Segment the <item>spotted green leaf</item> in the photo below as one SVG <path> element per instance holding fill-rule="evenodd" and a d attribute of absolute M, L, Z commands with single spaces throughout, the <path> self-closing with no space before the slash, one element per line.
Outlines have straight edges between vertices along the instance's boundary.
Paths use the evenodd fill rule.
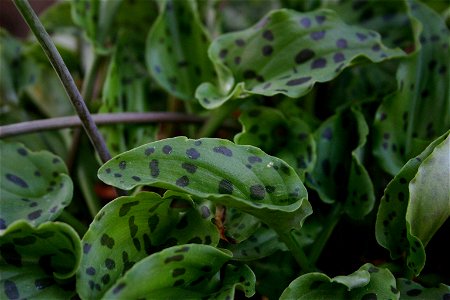
<path fill-rule="evenodd" d="M 62 160 L 58 157 L 46 151 L 36 152 L 32 152 L 21 144 L 17 143 L 8 143 L 0 141 L 1 164 L 0 173 L 0 232 L 8 228 L 8 226 L 17 220 L 25 220 L 33 225 L 37 225 L 47 221 L 56 219 L 64 208 L 69 204 L 72 198 L 73 186 L 71 179 L 67 174 L 67 170 Z"/>
<path fill-rule="evenodd" d="M 233 265 L 226 265 L 224 269 L 223 284 L 219 291 L 209 295 L 209 298 L 216 299 L 221 299 L 225 300 L 230 299 L 236 299 L 235 294 L 236 289 L 243 291 L 245 296 L 249 298 L 255 294 L 255 287 L 256 279 L 254 274 L 252 270 L 246 265 L 241 265 L 237 266 Z"/>
<path fill-rule="evenodd" d="M 236 208 L 230 207 L 224 211 L 225 219 L 223 222 L 224 234 L 228 243 L 223 243 L 222 246 L 233 252 L 233 259 L 236 260 L 249 261 L 259 259 L 270 255 L 279 250 L 287 250 L 286 246 L 280 239 L 277 233 L 272 229 L 255 217 Z"/>
<path fill-rule="evenodd" d="M 345 68 L 366 59 L 372 62 L 378 62 L 403 55 L 403 51 L 388 49 L 381 43 L 379 34 L 361 27 L 346 25 L 332 10 L 318 10 L 313 12 L 301 13 L 292 10 L 283 9 L 272 11 L 251 28 L 241 31 L 222 35 L 213 41 L 208 53 L 215 66 L 220 79 L 215 83 L 207 82 L 200 85 L 196 91 L 196 97 L 205 108 L 216 108 L 229 99 L 246 97 L 251 94 L 258 94 L 268 96 L 272 96 L 279 93 L 295 98 L 305 95 L 310 91 L 316 82 L 325 82 L 333 79 Z"/>
<path fill-rule="evenodd" d="M 248 267 L 223 266 L 231 258 L 230 253 L 211 246 L 194 244 L 186 244 L 184 245 L 174 246 L 149 256 L 139 262 L 105 294 L 104 299 L 135 299 L 145 297 L 153 299 L 166 299 L 187 298 L 197 299 L 202 297 L 224 299 L 228 296 L 232 300 L 236 286 L 243 290 L 248 297 L 254 294 L 255 276 Z M 219 271 L 223 267 L 223 274 Z"/>
<path fill-rule="evenodd" d="M 218 231 L 211 221 L 213 217 L 208 208 L 201 205 L 197 205 L 185 195 L 172 192 L 166 194 L 163 198 L 156 193 L 142 192 L 135 196 L 123 197 L 119 198 L 105 206 L 98 214 L 82 240 L 83 248 L 83 255 L 80 268 L 77 274 L 78 292 L 83 299 L 97 299 L 106 293 L 133 265 L 151 254 L 173 245 L 187 243 L 200 243 L 217 245 L 219 238 Z"/>
<path fill-rule="evenodd" d="M 227 140 L 208 138 L 194 140 L 183 137 L 176 137 L 158 141 L 141 146 L 114 157 L 100 168 L 98 174 L 99 178 L 106 183 L 128 190 L 139 185 L 148 185 L 181 191 L 203 199 L 208 199 L 231 207 L 235 207 L 259 218 L 280 232 L 288 233 L 293 228 L 300 228 L 304 218 L 312 212 L 307 197 L 307 193 L 305 187 L 292 168 L 279 158 L 269 156 L 258 148 L 251 146 L 243 146 L 237 145 Z"/>
<path fill-rule="evenodd" d="M 142 64 L 144 47 L 140 40 L 129 34 L 128 30 L 121 30 L 118 34 L 118 40 L 111 59 L 103 87 L 101 112 L 105 113 L 120 112 L 143 112 L 151 110 L 148 99 L 150 80 L 145 68 Z M 102 133 L 112 154 L 115 155 L 136 146 L 152 140 L 151 137 L 155 135 L 155 130 L 154 126 L 145 126 L 135 127 L 128 125 L 118 124 L 118 125 L 102 128 Z"/>
<path fill-rule="evenodd" d="M 439 15 L 422 3 L 415 1 L 408 1 L 408 11 L 414 26 L 415 44 L 416 51 L 408 57 L 403 59 L 397 72 L 397 91 L 393 94 L 386 97 L 378 109 L 374 123 L 375 129 L 374 152 L 381 166 L 390 174 L 395 175 L 409 159 L 419 154 L 432 140 L 445 132 L 450 126 L 450 93 L 449 84 L 450 80 L 449 67 L 450 63 L 449 46 L 450 34 L 443 19 Z"/>
<path fill-rule="evenodd" d="M 0 233 L 0 267 L 1 271 L 0 282 L 1 287 L 0 299 L 68 299 L 75 295 L 73 290 L 67 288 L 67 284 L 74 284 L 73 276 L 78 266 L 81 255 L 80 239 L 74 230 L 64 223 L 52 222 L 43 223 L 37 227 L 33 227 L 25 221 L 18 221 L 10 225 L 7 230 Z"/>
<path fill-rule="evenodd" d="M 326 7 L 334 10 L 347 22 L 351 24 L 356 24 L 378 32 L 381 36 L 384 43 L 390 47 L 400 47 L 403 49 L 407 49 L 411 47 L 413 42 L 413 35 L 411 23 L 407 14 L 406 1 L 387 1 L 381 6 L 377 0 L 360 1 L 358 0 L 346 0 L 337 2 L 329 2 L 325 3 Z"/>
<path fill-rule="evenodd" d="M 366 142 L 366 137 L 368 133 L 368 128 L 362 113 L 353 108 L 336 114 L 325 121 L 324 121 L 314 134 L 317 147 L 317 162 L 313 171 L 307 174 L 307 183 L 318 192 L 322 200 L 327 203 L 339 202 L 344 204 L 344 209 L 348 214 L 354 218 L 360 218 L 367 214 L 372 210 L 374 203 L 374 194 L 372 182 L 362 162 L 362 150 Z"/>
<path fill-rule="evenodd" d="M 426 288 L 419 284 L 415 282 L 400 277 L 397 281 L 397 289 L 399 290 L 401 299 L 409 300 L 420 299 L 440 299 L 447 300 L 450 296 L 450 286 L 442 283 L 435 287 L 430 287 Z"/>
<path fill-rule="evenodd" d="M 235 243 L 239 243 L 249 238 L 261 225 L 261 221 L 255 217 L 235 208 L 231 207 L 224 210 L 225 218 L 223 224 L 225 231 L 224 233 L 229 242 L 233 244 Z"/>
<path fill-rule="evenodd" d="M 250 144 L 258 147 L 266 152 L 281 158 L 286 161 L 289 165 L 294 166 L 297 173 L 301 179 L 304 179 L 306 172 L 312 171 L 316 159 L 315 142 L 309 127 L 304 121 L 297 117 L 286 117 L 278 110 L 272 108 L 262 107 L 256 107 L 242 113 L 239 120 L 243 126 L 243 131 L 235 136 L 235 142 L 242 145 Z M 264 120 L 264 124 L 261 124 L 261 120 Z"/>
<path fill-rule="evenodd" d="M 181 99 L 188 101 L 194 99 L 194 92 L 197 86 L 202 82 L 216 76 L 212 65 L 207 56 L 207 50 L 209 43 L 209 39 L 206 30 L 204 29 L 197 11 L 197 6 L 196 1 L 192 0 L 181 1 L 167 0 L 163 0 L 160 6 L 161 11 L 159 16 L 151 30 L 147 38 L 146 59 L 147 66 L 156 81 L 168 92 Z"/>
<path fill-rule="evenodd" d="M 322 273 L 309 273 L 301 276 L 294 280 L 285 290 L 279 299 L 306 299 L 310 300 L 319 299 L 394 299 L 399 299 L 399 293 L 396 289 L 396 282 L 394 277 L 388 269 L 380 268 L 374 266 L 370 264 L 365 264 L 360 269 L 349 275 L 345 276 L 338 276 L 331 278 Z"/>
<path fill-rule="evenodd" d="M 249 261 L 247 262 L 255 274 L 258 281 L 256 287 L 258 293 L 266 296 L 270 299 L 279 299 L 281 294 L 291 281 L 298 277 L 298 269 L 292 267 L 296 265 L 295 260 L 289 252 L 284 252 L 278 251 L 267 257 L 253 261 Z"/>
<path fill-rule="evenodd" d="M 448 218 L 448 186 L 445 176 L 449 177 L 447 168 L 448 162 L 448 150 L 445 154 L 445 147 L 448 147 L 448 137 L 449 131 L 432 143 L 418 156 L 409 160 L 388 185 L 381 200 L 376 221 L 376 237 L 379 244 L 388 249 L 393 259 L 401 257 L 406 250 L 407 257 L 407 266 L 417 275 L 425 265 L 425 253 L 424 246 L 442 223 L 443 219 Z M 426 195 L 420 195 L 428 199 L 434 199 L 436 194 L 436 206 L 432 208 L 428 206 L 425 211 L 419 209 L 422 203 L 417 194 L 417 189 L 423 188 L 423 175 L 430 171 L 430 166 L 434 165 L 433 159 L 443 159 L 443 164 L 429 174 L 434 178 L 437 174 L 444 175 L 436 182 L 444 182 L 441 186 L 436 189 L 425 188 Z M 414 234 L 418 234 L 424 240 L 422 241 L 410 232 L 413 226 Z M 434 217 L 428 217 L 424 223 L 424 219 L 428 212 Z M 416 230 L 421 226 L 425 226 L 426 230 Z M 412 219 L 413 216 L 419 218 L 416 220 Z M 429 222 L 430 226 L 422 224 Z"/>
<path fill-rule="evenodd" d="M 287 251 L 286 245 L 280 241 L 278 234 L 271 228 L 264 224 L 260 224 L 262 225 L 255 231 L 246 239 L 236 244 L 230 244 L 226 246 L 227 249 L 233 252 L 233 259 L 236 260 L 246 261 L 257 260 L 268 256 L 274 253 L 279 250 Z"/>

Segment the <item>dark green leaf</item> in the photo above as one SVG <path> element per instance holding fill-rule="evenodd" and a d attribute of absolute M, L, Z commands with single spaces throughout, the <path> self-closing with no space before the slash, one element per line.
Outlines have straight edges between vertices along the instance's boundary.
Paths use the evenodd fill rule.
<path fill-rule="evenodd" d="M 207 56 L 207 50 L 209 43 L 209 39 L 198 15 L 196 2 L 192 0 L 183 1 L 163 0 L 161 6 L 161 12 L 147 38 L 146 60 L 147 66 L 154 78 L 165 90 L 179 98 L 185 100 L 192 100 L 194 97 L 194 92 L 197 86 L 202 82 L 216 76 L 212 65 Z"/>
<path fill-rule="evenodd" d="M 225 219 L 223 223 L 225 230 L 225 235 L 228 240 L 232 243 L 239 243 L 249 238 L 261 225 L 261 221 L 255 217 L 239 210 L 235 208 L 231 207 L 226 209 L 225 214 Z"/>
<path fill-rule="evenodd" d="M 303 180 L 306 172 L 312 171 L 316 158 L 316 145 L 310 129 L 304 121 L 297 117 L 286 117 L 279 111 L 275 109 L 266 107 L 254 107 L 247 111 L 244 111 L 239 120 L 243 126 L 243 131 L 235 136 L 236 143 L 243 145 L 253 145 L 262 149 L 266 152 L 281 158 L 286 161 L 289 165 L 294 166 L 297 173 Z M 260 120 L 264 120 L 263 125 Z"/>
<path fill-rule="evenodd" d="M 397 72 L 397 91 L 384 99 L 376 114 L 375 127 L 374 153 L 383 169 L 393 175 L 397 173 L 408 160 L 417 155 L 428 145 L 430 141 L 442 134 L 450 127 L 450 91 L 448 87 L 450 80 L 449 67 L 450 63 L 449 46 L 449 32 L 442 18 L 426 6 L 416 1 L 408 1 L 409 14 L 414 26 L 415 42 L 416 51 L 408 57 L 403 60 Z"/>
<path fill-rule="evenodd" d="M 150 83 L 150 79 L 144 66 L 142 66 L 143 55 L 138 51 L 144 51 L 142 45 L 126 30 L 121 30 L 118 36 L 118 40 L 109 65 L 102 94 L 103 100 L 103 104 L 99 111 L 104 113 L 123 112 L 141 112 L 150 111 L 150 102 L 148 98 Z M 109 148 L 114 156 L 117 154 L 147 142 L 152 141 L 155 134 L 155 126 L 143 127 L 145 126 L 135 127 L 128 125 L 119 124 L 101 129 Z"/>
<path fill-rule="evenodd" d="M 11 106 L 17 106 L 22 92 L 29 85 L 35 83 L 38 75 L 38 68 L 28 56 L 24 52 L 24 45 L 18 40 L 9 35 L 10 34 L 0 27 L 0 56 L 1 62 L 0 66 L 1 70 L 0 83 L 0 104 L 2 107 L 2 112 L 3 114 L 5 109 L 7 112 L 11 110 Z"/>
<path fill-rule="evenodd" d="M 366 137 L 368 133 L 368 128 L 362 113 L 352 108 L 352 109 L 339 113 L 324 121 L 315 133 L 315 139 L 317 147 L 317 162 L 313 171 L 307 175 L 307 182 L 313 189 L 317 190 L 322 200 L 327 203 L 331 203 L 338 202 L 345 203 L 345 211 L 354 218 L 361 218 L 372 210 L 375 197 L 371 180 L 365 168 L 362 163 L 362 149 L 366 142 Z"/>
<path fill-rule="evenodd" d="M 123 0 L 108 1 L 94 0 L 77 0 L 72 2 L 72 17 L 75 23 L 83 29 L 87 37 L 93 44 L 96 51 L 100 53 L 108 53 L 108 44 L 111 40 L 112 24 L 118 10 L 121 5 Z"/>
<path fill-rule="evenodd" d="M 62 33 L 65 31 L 75 33 L 75 24 L 72 19 L 71 12 L 72 3 L 64 0 L 63 2 L 58 2 L 53 4 L 40 15 L 40 19 L 48 33 Z"/>
<path fill-rule="evenodd" d="M 71 179 L 67 174 L 67 170 L 63 161 L 58 157 L 48 152 L 32 152 L 21 144 L 15 143 L 7 143 L 0 141 L 1 164 L 0 173 L 0 194 L 1 198 L 0 207 L 0 232 L 5 229 L 12 223 L 17 220 L 25 220 L 31 224 L 36 225 L 47 221 L 56 219 L 64 208 L 69 204 L 72 198 L 73 186 Z"/>
<path fill-rule="evenodd" d="M 370 62 L 378 62 L 403 55 L 403 51 L 389 49 L 382 45 L 379 35 L 375 32 L 360 27 L 350 26 L 341 21 L 332 10 L 319 10 L 308 13 L 300 13 L 285 9 L 272 11 L 251 28 L 239 32 L 222 35 L 213 42 L 209 50 L 209 56 L 214 63 L 219 76 L 219 81 L 215 85 L 209 82 L 201 84 L 196 91 L 196 97 L 202 105 L 208 108 L 215 108 L 232 98 L 245 97 L 251 94 L 259 94 L 269 96 L 281 93 L 293 98 L 299 97 L 308 93 L 316 82 L 325 82 L 334 78 L 345 68 L 367 58 Z"/>
<path fill-rule="evenodd" d="M 73 277 L 78 267 L 81 254 L 80 240 L 75 231 L 66 224 L 55 222 L 44 223 L 36 228 L 31 227 L 26 221 L 17 221 L 0 234 L 0 266 L 2 275 L 0 279 L 1 290 L 0 295 L 1 299 L 69 299 L 75 294 L 73 290 L 67 288 L 64 284 L 73 283 Z"/>
<path fill-rule="evenodd" d="M 279 237 L 277 233 L 266 225 L 262 224 L 256 231 L 245 240 L 236 244 L 229 244 L 226 248 L 233 252 L 233 259 L 238 260 L 244 261 L 248 261 L 257 260 L 270 255 L 274 253 L 278 250 L 288 251 L 285 244 L 281 242 Z"/>
<path fill-rule="evenodd" d="M 345 0 L 337 2 L 329 2 L 325 3 L 326 7 L 335 10 L 347 23 L 359 25 L 378 32 L 382 36 L 382 40 L 388 47 L 401 47 L 406 50 L 412 46 L 413 40 L 412 26 L 407 14 L 406 1 L 385 1 L 383 5 L 379 5 L 379 1 L 375 0 L 362 1 L 356 0 Z"/>

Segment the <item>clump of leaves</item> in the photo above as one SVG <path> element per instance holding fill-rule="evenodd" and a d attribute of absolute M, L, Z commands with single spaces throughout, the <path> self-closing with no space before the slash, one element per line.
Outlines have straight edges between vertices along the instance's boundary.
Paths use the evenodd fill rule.
<path fill-rule="evenodd" d="M 0 141 L 0 256 L 2 299 L 34 298 L 39 299 L 157 299 L 180 298 L 229 299 L 246 297 L 256 299 L 450 299 L 447 246 L 450 210 L 450 94 L 448 9 L 435 3 L 408 0 L 385 3 L 352 0 L 304 2 L 273 0 L 266 7 L 252 1 L 237 4 L 225 1 L 123 0 L 117 1 L 80 0 L 55 4 L 40 18 L 51 32 L 74 40 L 79 47 L 57 46 L 74 76 L 82 82 L 82 92 L 91 111 L 101 112 L 111 125 L 100 129 L 114 158 L 100 164 L 85 138 L 76 133 L 61 131 L 13 136 L 18 127 L 31 127 L 26 121 L 70 114 L 63 90 L 34 41 L 20 41 L 1 30 L 1 121 L 0 134 L 11 136 Z M 118 124 L 115 118 L 129 112 L 151 117 L 166 112 L 164 123 Z M 92 47 L 93 63 L 89 65 L 80 49 L 86 46 Z M 195 115 L 197 124 L 180 124 L 180 115 Z"/>

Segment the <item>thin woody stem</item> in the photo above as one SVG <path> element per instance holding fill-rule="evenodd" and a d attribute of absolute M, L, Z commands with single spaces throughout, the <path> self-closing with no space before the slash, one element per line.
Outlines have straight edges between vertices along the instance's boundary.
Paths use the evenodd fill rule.
<path fill-rule="evenodd" d="M 96 114 L 91 117 L 96 124 L 102 125 L 122 123 L 161 123 L 165 122 L 178 123 L 200 123 L 204 121 L 204 118 L 192 115 L 188 115 L 180 113 L 162 112 L 136 113 L 129 113 Z M 68 116 L 66 117 L 62 117 L 24 122 L 8 125 L 0 126 L 0 138 L 4 138 L 23 134 L 41 131 L 67 128 L 81 126 L 81 120 L 76 116 Z"/>
<path fill-rule="evenodd" d="M 104 162 L 108 161 L 111 157 L 104 140 L 91 116 L 85 103 L 79 91 L 76 86 L 74 81 L 61 56 L 55 46 L 39 19 L 29 4 L 27 0 L 15 0 L 14 2 L 16 6 L 40 44 L 60 79 L 72 103 L 91 142 L 98 153 L 101 160 Z"/>

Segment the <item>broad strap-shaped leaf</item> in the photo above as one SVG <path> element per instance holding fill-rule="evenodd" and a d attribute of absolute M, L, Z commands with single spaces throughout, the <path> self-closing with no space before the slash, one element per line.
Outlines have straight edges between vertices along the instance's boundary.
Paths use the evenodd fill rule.
<path fill-rule="evenodd" d="M 392 180 L 388 185 L 381 200 L 377 216 L 376 225 L 376 236 L 378 243 L 389 250 L 391 257 L 395 259 L 401 257 L 406 250 L 407 257 L 407 265 L 415 274 L 419 274 L 425 263 L 425 255 L 424 244 L 416 237 L 410 234 L 411 223 L 418 222 L 414 227 L 421 226 L 423 216 L 417 215 L 421 218 L 416 221 L 407 217 L 408 206 L 412 204 L 415 209 L 420 202 L 413 204 L 409 203 L 412 196 L 410 192 L 417 188 L 417 180 L 415 181 L 413 189 L 411 189 L 411 183 L 417 175 L 419 179 L 424 175 L 418 173 L 419 168 L 423 162 L 430 156 L 438 145 L 445 145 L 445 140 L 448 139 L 449 131 L 432 143 L 418 156 L 409 160 L 396 176 Z M 436 215 L 434 220 L 427 219 L 425 223 L 435 224 L 427 234 L 431 234 L 438 228 L 440 223 L 448 214 L 448 209 L 442 209 L 442 215 Z M 437 205 L 444 208 L 449 199 L 438 199 Z M 447 192 L 448 198 L 448 185 L 445 192 L 445 185 L 441 185 L 442 190 L 430 191 L 438 194 Z M 427 210 L 436 212 L 434 209 L 429 207 L 429 199 L 434 199 L 434 195 L 427 198 Z M 432 159 L 427 162 L 421 170 L 421 172 L 426 172 Z M 448 173 L 448 168 L 446 171 L 438 168 L 438 172 Z M 428 241 L 431 236 L 426 236 L 423 242 Z M 441 146 L 438 156 L 444 147 Z M 441 168 L 446 169 L 444 164 Z M 431 227 L 427 227 L 429 231 Z"/>
<path fill-rule="evenodd" d="M 219 76 L 218 83 L 207 82 L 200 85 L 196 91 L 196 97 L 205 108 L 216 108 L 229 99 L 255 94 L 270 96 L 281 93 L 293 98 L 299 97 L 308 93 L 316 82 L 326 82 L 336 77 L 343 69 L 360 61 L 363 57 L 373 62 L 378 62 L 403 55 L 402 50 L 394 50 L 386 48 L 381 42 L 378 33 L 359 27 L 347 25 L 331 10 L 319 10 L 307 13 L 301 13 L 291 10 L 282 9 L 270 12 L 251 28 L 238 32 L 223 35 L 214 40 L 209 49 L 208 53 L 215 66 Z"/>
<path fill-rule="evenodd" d="M 71 202 L 73 189 L 73 185 L 70 178 L 67 174 L 67 170 L 65 165 L 61 158 L 46 151 L 36 152 L 32 152 L 21 144 L 17 143 L 8 143 L 0 141 L 1 164 L 0 173 L 0 233 L 16 220 L 25 220 L 33 225 L 37 225 L 47 221 L 56 219 L 64 208 Z"/>
<path fill-rule="evenodd" d="M 75 291 L 69 287 L 73 283 L 73 277 L 78 267 L 81 255 L 80 240 L 74 229 L 64 223 L 54 222 L 44 223 L 33 229 L 26 221 L 17 221 L 0 234 L 0 266 L 1 272 L 0 283 L 1 287 L 0 298 L 5 299 L 68 299 L 75 295 Z"/>
<path fill-rule="evenodd" d="M 231 254 L 227 251 L 220 250 L 212 246 L 193 244 L 186 244 L 171 247 L 148 257 L 138 263 L 104 295 L 104 299 L 135 299 L 146 297 L 153 299 L 166 299 L 189 298 L 196 299 L 204 297 L 209 298 L 216 296 L 220 299 L 234 295 L 235 285 L 239 284 L 247 296 L 254 295 L 255 276 L 248 267 L 239 267 L 227 266 L 222 276 L 219 275 L 220 270 L 225 263 L 231 259 Z"/>
<path fill-rule="evenodd" d="M 4 29 L 0 27 L 0 57 L 1 61 L 0 68 L 2 76 L 0 76 L 0 92 L 2 109 L 10 113 L 11 113 L 11 106 L 19 105 L 19 99 L 20 95 L 27 86 L 35 83 L 38 73 L 38 68 L 28 56 L 26 55 L 23 43 L 13 37 Z M 3 125 L 4 120 L 2 120 Z"/>
<path fill-rule="evenodd" d="M 313 171 L 307 175 L 307 184 L 318 192 L 323 202 L 330 203 L 339 202 L 344 204 L 344 209 L 347 214 L 354 218 L 360 218 L 367 214 L 372 210 L 374 202 L 374 194 L 372 182 L 362 162 L 361 152 L 366 142 L 366 137 L 368 133 L 368 128 L 362 113 L 353 108 L 336 114 L 325 121 L 322 124 L 315 132 L 315 139 L 317 147 L 317 162 Z"/>
<path fill-rule="evenodd" d="M 244 145 L 250 144 L 258 147 L 266 152 L 281 158 L 294 168 L 301 179 L 304 179 L 306 172 L 311 172 L 314 166 L 316 158 L 316 145 L 311 131 L 309 127 L 304 121 L 297 117 L 285 117 L 283 113 L 273 108 L 265 107 L 255 107 L 243 112 L 239 119 L 243 127 L 243 131 L 236 135 L 234 139 L 236 143 Z M 261 125 L 261 120 L 265 121 Z"/>
<path fill-rule="evenodd" d="M 119 198 L 105 206 L 96 217 L 82 240 L 83 248 L 83 256 L 77 276 L 78 282 L 77 286 L 78 292 L 83 299 L 97 299 L 106 293 L 108 289 L 136 263 L 153 253 L 170 246 L 187 243 L 200 243 L 217 245 L 219 238 L 218 231 L 211 221 L 213 217 L 208 208 L 201 205 L 196 206 L 186 195 L 172 192 L 168 193 L 162 198 L 156 193 L 142 192 L 135 196 L 123 197 Z"/>
<path fill-rule="evenodd" d="M 150 0 L 116 0 L 112 1 L 92 0 L 75 0 L 71 2 L 72 6 L 72 17 L 75 23 L 83 29 L 87 37 L 92 43 L 94 47 L 94 51 L 100 54 L 106 54 L 110 52 L 111 46 L 115 41 L 116 33 L 121 31 L 117 29 L 127 28 L 129 35 L 134 35 L 142 37 L 146 35 L 156 15 L 156 1 Z"/>
<path fill-rule="evenodd" d="M 331 278 L 322 273 L 309 273 L 301 276 L 294 280 L 286 289 L 279 299 L 302 299 L 306 300 L 327 299 L 399 299 L 399 292 L 395 289 L 396 285 L 395 278 L 388 269 L 380 268 L 374 266 L 370 264 L 365 264 L 358 270 L 352 274 L 345 276 L 338 276 Z"/>
<path fill-rule="evenodd" d="M 150 78 L 145 68 L 142 64 L 144 47 L 142 41 L 129 34 L 129 31 L 124 29 L 118 35 L 118 39 L 108 69 L 106 78 L 103 87 L 102 100 L 103 104 L 100 109 L 100 112 L 108 113 L 117 112 L 141 112 L 150 111 L 150 102 L 147 95 L 150 93 Z M 122 124 L 119 124 L 101 129 L 109 148 L 114 156 L 117 154 L 152 140 L 151 137 L 155 135 L 155 126 L 142 126 L 136 127 Z"/>
<path fill-rule="evenodd" d="M 399 278 L 396 280 L 397 284 L 397 288 L 400 293 L 400 299 L 404 300 L 425 299 L 440 299 L 447 300 L 450 296 L 450 286 L 445 284 L 440 284 L 436 287 L 430 287 L 426 288 L 419 284 L 410 280 L 402 278 Z"/>
<path fill-rule="evenodd" d="M 39 44 L 36 43 L 27 48 L 27 55 L 36 67 L 36 74 L 33 83 L 26 87 L 26 93 L 37 107 L 45 116 L 52 117 L 57 117 L 73 115 L 74 111 L 73 107 L 63 85 Z M 58 52 L 60 53 L 66 65 L 72 73 L 80 70 L 80 66 L 78 62 L 78 58 L 75 53 L 63 47 L 57 47 Z"/>
<path fill-rule="evenodd" d="M 414 26 L 416 52 L 403 60 L 397 72 L 397 91 L 384 99 L 377 112 L 374 124 L 375 129 L 374 148 L 374 153 L 383 169 L 394 176 L 409 159 L 419 154 L 431 141 L 445 132 L 450 126 L 450 91 L 449 87 L 450 77 L 449 67 L 450 63 L 449 46 L 450 32 L 446 26 L 445 21 L 435 12 L 424 4 L 413 0 L 407 1 L 410 17 Z"/>
<path fill-rule="evenodd" d="M 148 185 L 185 192 L 201 199 L 206 199 L 220 203 L 229 207 L 235 207 L 256 217 L 273 228 L 287 244 L 292 242 L 291 231 L 300 229 L 304 220 L 312 211 L 311 206 L 307 199 L 307 192 L 303 184 L 293 169 L 282 160 L 268 155 L 256 147 L 237 145 L 227 140 L 208 138 L 194 140 L 183 137 L 175 137 L 154 142 L 138 147 L 113 158 L 100 168 L 98 174 L 99 178 L 106 183 L 125 189 L 130 189 L 139 185 Z"/>
<path fill-rule="evenodd" d="M 101 53 L 108 53 L 108 45 L 111 41 L 112 24 L 118 10 L 121 5 L 123 0 L 112 1 L 90 0 L 76 0 L 72 2 L 72 17 L 75 23 L 83 29 L 88 39 L 93 43 L 95 50 Z"/>
<path fill-rule="evenodd" d="M 216 76 L 212 65 L 207 56 L 207 51 L 209 44 L 209 38 L 206 31 L 203 26 L 197 11 L 197 3 L 193 0 L 178 1 L 174 0 L 163 0 L 160 6 L 160 14 L 152 28 L 147 38 L 146 59 L 147 67 L 157 82 L 168 92 L 183 100 L 193 100 L 196 87 L 202 82 Z"/>

